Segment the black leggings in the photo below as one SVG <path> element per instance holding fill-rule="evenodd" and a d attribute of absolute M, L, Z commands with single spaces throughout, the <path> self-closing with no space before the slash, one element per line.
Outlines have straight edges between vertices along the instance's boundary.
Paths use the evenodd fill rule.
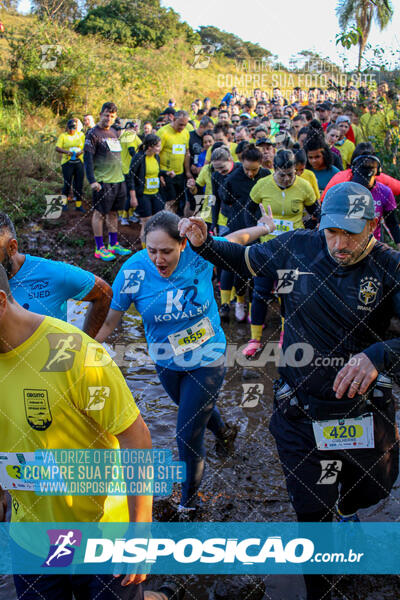
<path fill-rule="evenodd" d="M 73 192 L 74 198 L 78 201 L 82 201 L 82 194 L 84 178 L 84 168 L 83 164 L 80 159 L 79 161 L 75 162 L 68 161 L 62 165 L 62 171 L 64 180 L 64 184 L 62 192 L 63 195 L 68 197 L 70 190 L 72 184 L 73 187 Z"/>
<path fill-rule="evenodd" d="M 332 575 L 314 575 L 306 574 L 303 575 L 307 592 L 307 600 L 330 600 L 331 596 L 332 582 Z M 324 510 L 319 512 L 309 513 L 297 513 L 297 518 L 298 522 L 332 522 L 332 516 L 328 511 Z"/>

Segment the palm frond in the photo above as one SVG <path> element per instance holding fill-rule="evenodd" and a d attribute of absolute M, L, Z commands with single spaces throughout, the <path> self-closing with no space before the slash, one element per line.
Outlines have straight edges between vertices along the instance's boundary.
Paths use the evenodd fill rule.
<path fill-rule="evenodd" d="M 355 20 L 355 16 L 360 0 L 339 0 L 336 10 L 336 14 L 339 21 L 339 25 L 342 30 L 345 30 L 351 22 Z"/>

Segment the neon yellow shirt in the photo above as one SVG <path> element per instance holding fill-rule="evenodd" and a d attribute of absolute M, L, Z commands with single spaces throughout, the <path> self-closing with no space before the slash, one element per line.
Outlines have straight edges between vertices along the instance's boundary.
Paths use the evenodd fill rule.
<path fill-rule="evenodd" d="M 202 167 L 196 180 L 197 187 L 205 188 L 203 194 L 207 196 L 204 200 L 202 206 L 202 213 L 205 222 L 212 223 L 212 215 L 211 211 L 208 206 L 208 198 L 212 193 L 211 169 L 211 165 L 207 164 Z"/>
<path fill-rule="evenodd" d="M 60 134 L 56 142 L 56 146 L 64 150 L 70 150 L 74 148 L 78 149 L 82 151 L 84 146 L 85 140 L 85 136 L 83 132 L 76 131 L 73 135 L 65 132 Z M 61 166 L 67 162 L 71 159 L 71 156 L 62 153 L 61 158 Z M 83 152 L 78 158 L 83 162 Z"/>
<path fill-rule="evenodd" d="M 101 345 L 80 330 L 63 321 L 46 316 L 33 335 L 12 351 L 0 354 L 0 379 L 2 383 L 2 431 L 0 450 L 4 452 L 32 452 L 43 449 L 113 449 L 119 447 L 116 436 L 133 424 L 140 413 L 119 369 Z M 48 522 L 90 522 L 107 521 L 125 522 L 129 520 L 126 496 L 78 496 L 36 495 L 34 491 L 12 490 L 12 522 L 31 521 Z M 104 404 L 96 409 L 92 408 L 94 395 L 99 392 Z"/>
<path fill-rule="evenodd" d="M 382 140 L 384 139 L 386 132 L 390 127 L 390 121 L 395 118 L 394 112 L 392 108 L 387 106 L 375 114 L 365 113 L 361 116 L 359 121 L 365 138 L 373 137 Z"/>
<path fill-rule="evenodd" d="M 176 132 L 174 128 L 169 124 L 167 124 L 159 130 L 157 134 L 161 140 L 160 163 L 160 170 L 173 171 L 178 175 L 184 172 L 184 161 L 185 155 L 189 142 L 189 131 L 186 129 L 180 132 Z"/>
<path fill-rule="evenodd" d="M 121 146 L 121 161 L 123 174 L 126 175 L 128 174 L 131 161 L 132 157 L 129 152 L 129 148 L 133 147 L 136 152 L 142 141 L 133 129 L 123 130 L 119 139 Z"/>
<path fill-rule="evenodd" d="M 159 172 L 159 164 L 155 156 L 145 156 L 145 180 L 144 195 L 152 195 L 156 194 L 159 190 L 160 185 Z"/>
<path fill-rule="evenodd" d="M 280 233 L 299 228 L 304 228 L 302 219 L 304 207 L 313 205 L 316 200 L 315 194 L 310 184 L 300 177 L 296 176 L 293 185 L 285 189 L 281 189 L 275 182 L 273 174 L 261 179 L 255 184 L 250 193 L 250 197 L 254 202 L 258 204 L 262 203 L 268 214 L 268 205 L 270 205 L 277 228 Z M 277 236 L 272 234 L 261 237 L 261 241 L 267 241 Z"/>
<path fill-rule="evenodd" d="M 236 154 L 236 149 L 238 144 L 234 142 L 229 142 L 229 146 L 231 155 L 234 161 L 234 162 L 238 162 L 238 158 Z M 209 163 L 211 161 L 212 147 L 213 146 L 210 146 L 207 151 L 205 159 L 206 160 L 204 161 Z"/>
<path fill-rule="evenodd" d="M 363 134 L 362 127 L 361 129 L 360 125 L 352 124 L 352 128 L 354 133 L 355 141 L 355 143 L 356 147 L 359 143 L 364 142 L 367 140 Z"/>
<path fill-rule="evenodd" d="M 317 200 L 318 199 L 320 198 L 320 193 L 317 180 L 315 175 L 311 170 L 305 169 L 304 168 L 303 174 L 302 172 L 301 178 L 305 179 L 311 186 L 315 194 Z"/>
<path fill-rule="evenodd" d="M 346 169 L 350 166 L 352 156 L 355 149 L 355 147 L 354 143 L 347 139 L 345 139 L 344 143 L 340 144 L 335 144 L 335 146 L 340 152 L 342 159 L 343 164 L 343 168 Z"/>

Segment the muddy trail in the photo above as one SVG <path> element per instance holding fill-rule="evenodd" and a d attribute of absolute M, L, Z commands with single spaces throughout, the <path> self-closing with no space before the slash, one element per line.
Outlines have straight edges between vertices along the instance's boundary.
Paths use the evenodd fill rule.
<path fill-rule="evenodd" d="M 267 428 L 272 411 L 272 383 L 277 374 L 273 361 L 263 366 L 255 366 L 254 361 L 233 358 L 241 355 L 240 347 L 249 339 L 249 324 L 235 324 L 232 314 L 230 323 L 224 326 L 229 348 L 229 358 L 225 381 L 217 404 L 227 422 L 238 423 L 239 430 L 234 453 L 222 459 L 217 456 L 212 434 L 206 433 L 207 458 L 205 475 L 199 493 L 200 509 L 199 520 L 223 522 L 294 521 L 294 513 L 290 505 L 274 442 Z M 155 448 L 173 449 L 174 459 L 178 460 L 174 435 L 176 419 L 176 408 L 160 384 L 153 364 L 148 360 L 143 329 L 139 315 L 131 308 L 125 315 L 121 326 L 109 339 L 110 346 L 123 358 L 121 369 L 150 430 Z M 124 260 L 119 258 L 112 263 L 103 263 L 93 258 L 93 246 L 89 210 L 84 216 L 71 208 L 59 220 L 28 223 L 20 233 L 20 247 L 22 251 L 59 260 L 67 261 L 89 270 L 111 283 Z M 301 576 L 213 576 L 193 575 L 185 577 L 186 598 L 193 600 L 298 600 L 306 597 Z M 335 576 L 334 598 L 353 600 L 397 600 L 400 595 L 397 589 L 400 579 L 396 575 L 375 576 Z M 360 519 L 370 521 L 400 521 L 400 480 L 398 480 L 389 498 L 370 509 L 360 511 Z M 269 313 L 268 326 L 263 333 L 263 341 L 278 341 L 280 320 L 278 304 L 272 304 Z M 139 226 L 120 227 L 120 242 L 136 251 L 141 248 L 138 238 Z M 169 521 L 173 514 L 170 500 L 156 498 L 154 516 L 157 521 Z M 161 576 L 150 576 L 146 586 L 153 589 L 165 579 Z M 254 392 L 250 397 L 244 393 L 250 389 Z M 400 399 L 398 387 L 395 396 Z"/>

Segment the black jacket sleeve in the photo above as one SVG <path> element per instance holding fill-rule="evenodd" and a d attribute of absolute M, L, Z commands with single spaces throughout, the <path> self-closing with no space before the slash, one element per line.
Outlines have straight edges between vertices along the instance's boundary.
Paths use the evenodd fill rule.
<path fill-rule="evenodd" d="M 212 238 L 209 234 L 203 245 L 199 247 L 195 247 L 191 244 L 192 249 L 206 260 L 211 263 L 225 270 L 228 270 L 248 278 L 253 276 L 246 263 L 246 253 L 249 249 L 235 243 L 218 241 Z"/>
<path fill-rule="evenodd" d="M 96 181 L 94 171 L 93 154 L 85 149 L 84 154 L 84 163 L 86 175 L 87 178 L 90 185 Z"/>
<path fill-rule="evenodd" d="M 217 225 L 221 206 L 221 199 L 219 193 L 219 184 L 216 172 L 214 172 L 211 179 L 212 183 L 212 193 L 215 197 L 215 201 L 212 207 L 212 229 L 214 230 Z"/>
<path fill-rule="evenodd" d="M 376 342 L 367 348 L 364 352 L 374 365 L 378 372 L 385 372 L 391 374 L 400 373 L 400 337 Z M 391 299 L 390 313 L 394 316 L 400 318 L 400 264 L 387 263 L 385 276 L 388 281 L 384 289 L 386 298 Z M 394 251 L 390 251 L 397 255 Z"/>
<path fill-rule="evenodd" d="M 392 211 L 384 213 L 384 219 L 387 226 L 392 236 L 394 241 L 396 244 L 400 243 L 400 229 L 396 212 L 397 211 L 393 210 Z"/>

